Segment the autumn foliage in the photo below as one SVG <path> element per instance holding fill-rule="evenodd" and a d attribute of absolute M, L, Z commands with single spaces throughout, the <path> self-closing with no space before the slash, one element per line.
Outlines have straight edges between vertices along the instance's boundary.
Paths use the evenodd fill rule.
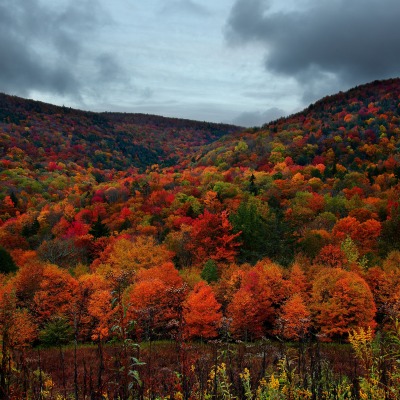
<path fill-rule="evenodd" d="M 217 301 L 213 292 L 210 286 L 203 282 L 199 282 L 194 288 L 187 298 L 183 316 L 185 321 L 186 335 L 189 338 L 201 338 L 208 339 L 218 337 L 218 329 L 220 326 L 222 317 L 221 306 Z"/>
<path fill-rule="evenodd" d="M 252 129 L 134 114 L 88 113 L 0 95 L 0 333 L 5 347 L 0 361 L 0 390 L 4 390 L 1 369 L 11 371 L 28 347 L 45 344 L 48 330 L 76 344 L 95 342 L 102 363 L 96 372 L 86 371 L 85 379 L 102 383 L 103 370 L 109 361 L 102 352 L 107 341 L 118 343 L 120 365 L 114 365 L 115 379 L 128 380 L 128 345 L 134 340 L 173 339 L 177 345 L 177 356 L 181 361 L 180 378 L 190 371 L 184 352 L 186 343 L 214 339 L 254 341 L 265 337 L 296 341 L 346 341 L 352 329 L 388 330 L 400 315 L 400 127 L 400 79 L 374 82 L 319 101 L 302 112 Z"/>
<path fill-rule="evenodd" d="M 376 309 L 373 297 L 370 289 L 364 279 L 352 272 L 349 272 L 339 268 L 335 268 L 323 271 L 317 276 L 313 284 L 310 306 L 315 326 L 320 332 L 327 340 L 344 337 L 348 334 L 349 328 L 356 327 L 369 327 L 373 328 L 377 325 L 374 319 L 376 313 Z"/>

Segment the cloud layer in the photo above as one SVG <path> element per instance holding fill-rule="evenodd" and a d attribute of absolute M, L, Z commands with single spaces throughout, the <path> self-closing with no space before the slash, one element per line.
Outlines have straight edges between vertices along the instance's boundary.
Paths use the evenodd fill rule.
<path fill-rule="evenodd" d="M 232 121 L 245 126 L 260 125 L 281 115 L 295 112 L 319 98 L 366 82 L 400 75 L 400 2 L 396 0 L 221 0 L 149 0 L 142 2 L 98 0 L 0 0 L 0 91 L 49 102 L 100 111 L 108 110 L 137 111 L 219 122 Z"/>
<path fill-rule="evenodd" d="M 115 58 L 107 54 L 95 54 L 89 51 L 96 33 L 101 26 L 109 22 L 98 1 L 94 0 L 83 0 L 77 3 L 60 0 L 46 5 L 38 0 L 1 0 L 0 8 L 0 91 L 26 96 L 32 91 L 48 93 L 79 99 L 81 95 L 81 89 L 90 81 L 94 87 L 97 83 L 105 80 L 105 75 L 112 80 L 121 72 Z M 85 68 L 90 69 L 90 73 L 85 73 Z"/>
<path fill-rule="evenodd" d="M 322 95 L 330 86 L 334 90 L 373 80 L 400 76 L 400 31 L 397 24 L 400 19 L 400 3 L 396 0 L 328 0 L 310 2 L 302 1 L 300 7 L 279 11 L 273 11 L 272 2 L 265 0 L 236 0 L 229 17 L 226 29 L 226 36 L 230 44 L 259 43 L 265 48 L 265 67 L 269 72 L 295 78 L 303 87 L 305 99 Z"/>
<path fill-rule="evenodd" d="M 189 14 L 201 17 L 206 17 L 210 15 L 210 13 L 207 8 L 200 4 L 194 1 L 190 0 L 176 0 L 172 1 L 167 2 L 169 3 L 164 4 L 161 10 L 161 14 L 170 14 L 181 15 L 186 13 Z"/>

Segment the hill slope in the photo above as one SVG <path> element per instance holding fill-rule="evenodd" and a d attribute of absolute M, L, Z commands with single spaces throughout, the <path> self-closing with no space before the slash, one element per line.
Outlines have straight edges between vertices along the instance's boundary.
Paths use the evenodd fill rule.
<path fill-rule="evenodd" d="M 0 292 L 2 351 L 9 359 L 5 373 L 17 398 L 27 398 L 27 388 L 38 369 L 35 344 L 52 344 L 62 350 L 58 332 L 67 338 L 69 330 L 80 344 L 98 342 L 97 359 L 81 347 L 76 350 L 82 378 L 86 373 L 85 360 L 92 360 L 88 381 L 98 374 L 98 391 L 84 380 L 82 393 L 106 393 L 124 398 L 129 381 L 121 378 L 130 366 L 130 355 L 125 339 L 152 340 L 174 339 L 184 346 L 179 371 L 189 371 L 185 379 L 193 383 L 193 393 L 199 393 L 201 378 L 206 389 L 205 359 L 221 384 L 230 373 L 214 363 L 217 340 L 204 358 L 204 340 L 220 338 L 223 347 L 232 340 L 260 340 L 261 347 L 238 345 L 241 366 L 245 348 L 251 349 L 250 365 L 260 366 L 259 354 L 266 351 L 264 338 L 279 339 L 279 354 L 283 348 L 282 339 L 311 344 L 304 360 L 304 379 L 297 376 L 281 390 L 295 389 L 296 382 L 304 382 L 303 394 L 324 382 L 324 391 L 350 393 L 349 382 L 355 382 L 352 394 L 372 380 L 376 389 L 387 388 L 396 397 L 399 379 L 395 345 L 400 317 L 400 168 L 399 79 L 373 83 L 319 101 L 302 113 L 250 130 L 141 115 L 101 114 L 86 113 L 2 96 L 0 132 Z M 328 365 L 329 374 L 321 380 L 321 358 L 314 341 L 346 341 L 352 331 L 354 349 L 370 348 L 374 329 L 392 332 L 379 334 L 379 364 L 383 354 L 386 371 L 395 371 L 379 383 L 374 374 L 357 378 L 352 371 L 366 369 L 356 365 L 352 354 L 345 369 L 342 354 L 331 354 L 340 364 L 338 371 Z M 144 390 L 160 396 L 182 387 L 170 363 L 178 357 L 167 351 L 163 340 L 160 358 L 163 367 L 139 369 Z M 42 368 L 52 394 L 66 393 L 67 387 L 54 365 L 43 349 Z M 272 375 L 269 385 L 265 379 L 256 394 L 278 393 Z M 250 386 L 250 374 L 245 368 L 238 391 L 242 395 Z M 184 344 L 194 338 L 202 340 L 200 352 Z M 176 154 L 179 164 L 162 167 L 148 163 L 168 164 Z M 198 146 L 195 156 L 184 154 Z M 341 380 L 326 386 L 337 375 Z M 275 375 L 286 376 L 285 367 Z M 373 392 L 384 398 L 384 390 Z M 112 346 L 101 345 L 110 339 Z"/>
<path fill-rule="evenodd" d="M 208 258 L 253 263 L 265 256 L 288 266 L 299 252 L 316 260 L 326 244 L 340 248 L 341 241 L 348 236 L 354 241 L 360 255 L 368 255 L 370 264 L 382 261 L 391 250 L 400 250 L 400 240 L 396 233 L 400 227 L 399 193 L 400 163 L 400 138 L 399 113 L 400 79 L 370 83 L 321 100 L 302 112 L 266 125 L 259 129 L 241 130 L 235 127 L 133 114 L 103 114 L 87 113 L 4 96 L 1 103 L 0 139 L 2 144 L 0 159 L 0 220 L 3 224 L 0 230 L 0 246 L 38 249 L 48 240 L 76 239 L 89 234 L 99 218 L 115 236 L 122 232 L 133 237 L 146 233 L 159 243 L 165 242 L 176 256 L 176 266 L 199 265 Z M 91 260 L 89 243 L 85 242 L 83 254 L 70 262 Z M 22 240 L 20 235 L 34 223 L 38 231 Z M 193 236 L 196 229 L 204 229 L 202 240 Z M 174 156 L 178 156 L 177 163 L 168 168 Z M 214 226 L 215 233 L 206 230 Z M 143 170 L 134 169 L 139 164 Z"/>
<path fill-rule="evenodd" d="M 223 139 L 208 146 L 208 151 L 202 150 L 196 155 L 199 165 L 211 165 L 223 163 L 228 166 L 248 166 L 256 170 L 271 170 L 276 163 L 290 157 L 295 164 L 302 166 L 319 163 L 332 166 L 334 161 L 354 171 L 374 168 L 391 155 L 397 155 L 400 147 L 399 139 L 400 103 L 400 79 L 393 79 L 384 81 L 378 81 L 351 89 L 347 92 L 327 97 L 317 102 L 298 114 L 266 124 L 261 129 L 250 129 L 243 133 L 239 132 L 235 135 Z M 242 143 L 240 153 L 235 149 L 240 139 Z"/>
<path fill-rule="evenodd" d="M 242 129 L 234 126 L 162 117 L 142 114 L 104 113 L 86 112 L 0 94 L 0 158 L 6 158 L 10 149 L 19 149 L 26 160 L 36 164 L 36 168 L 47 167 L 50 161 L 74 162 L 83 167 L 91 165 L 98 168 L 119 170 L 135 167 L 143 169 L 153 164 L 158 164 L 162 166 L 180 164 L 194 149 L 211 142 L 226 134 Z"/>

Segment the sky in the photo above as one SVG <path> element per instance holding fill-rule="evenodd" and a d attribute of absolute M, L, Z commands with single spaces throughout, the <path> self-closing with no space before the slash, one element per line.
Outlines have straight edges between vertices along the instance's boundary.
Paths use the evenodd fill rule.
<path fill-rule="evenodd" d="M 301 110 L 322 97 L 374 80 L 400 77 L 400 2 L 396 0 L 81 0 L 0 0 L 0 92 L 85 110 L 135 112 L 214 122 L 232 123 L 243 126 L 259 126 L 269 121 Z"/>

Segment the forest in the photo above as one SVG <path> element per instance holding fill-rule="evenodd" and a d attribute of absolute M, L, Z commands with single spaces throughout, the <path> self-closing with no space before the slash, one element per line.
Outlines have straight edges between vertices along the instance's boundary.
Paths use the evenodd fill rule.
<path fill-rule="evenodd" d="M 9 399 L 362 399 L 400 399 L 400 79 L 377 81 L 322 99 L 299 113 L 253 128 L 159 117 L 153 115 L 85 112 L 0 94 L 0 398 Z"/>

